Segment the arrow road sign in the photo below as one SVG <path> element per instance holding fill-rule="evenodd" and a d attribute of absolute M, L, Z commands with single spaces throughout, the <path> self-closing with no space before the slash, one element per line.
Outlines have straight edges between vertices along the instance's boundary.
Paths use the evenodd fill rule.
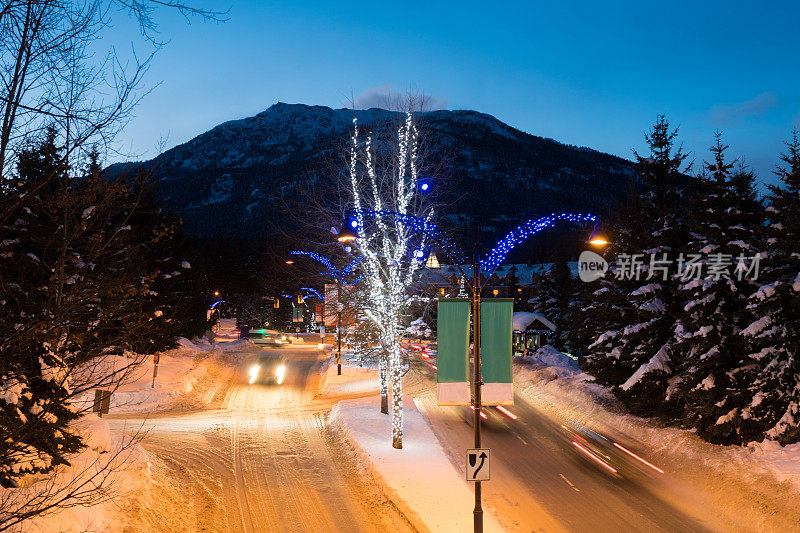
<path fill-rule="evenodd" d="M 490 480 L 490 449 L 468 449 L 466 457 L 466 479 L 469 481 L 486 481 Z"/>

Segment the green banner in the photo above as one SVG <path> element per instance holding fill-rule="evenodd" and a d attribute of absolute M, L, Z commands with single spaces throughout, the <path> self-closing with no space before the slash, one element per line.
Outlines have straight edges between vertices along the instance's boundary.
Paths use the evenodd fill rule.
<path fill-rule="evenodd" d="M 470 299 L 446 299 L 438 299 L 437 330 L 437 396 L 439 405 L 469 405 L 471 401 L 469 379 L 468 375 L 470 304 Z"/>
<path fill-rule="evenodd" d="M 482 405 L 513 405 L 512 352 L 513 299 L 498 298 L 482 300 L 480 321 L 481 325 L 481 368 L 483 385 L 481 391 Z"/>

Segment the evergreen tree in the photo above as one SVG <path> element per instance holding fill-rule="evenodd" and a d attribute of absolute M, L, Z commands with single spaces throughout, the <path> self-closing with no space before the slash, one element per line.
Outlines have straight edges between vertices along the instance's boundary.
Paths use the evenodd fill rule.
<path fill-rule="evenodd" d="M 577 282 L 570 271 L 566 255 L 561 255 L 557 258 L 549 272 L 540 285 L 534 311 L 540 313 L 557 326 L 553 336 L 551 344 L 559 350 L 567 350 L 567 345 L 570 317 L 570 306 L 576 297 L 577 289 Z"/>
<path fill-rule="evenodd" d="M 741 426 L 741 441 L 758 440 L 767 437 L 785 444 L 800 441 L 800 312 L 800 256 L 796 251 L 800 233 L 800 133 L 795 130 L 785 152 L 781 157 L 783 164 L 778 167 L 776 174 L 782 182 L 782 186 L 769 186 L 770 194 L 768 198 L 765 253 L 759 280 L 761 287 L 748 299 L 752 321 L 740 332 L 748 348 L 750 368 L 744 379 L 748 401 L 736 414 L 737 421 Z"/>
<path fill-rule="evenodd" d="M 40 142 L 33 142 L 19 156 L 16 174 L 0 191 L 1 214 L 0 223 L 0 332 L 0 428 L 0 483 L 7 485 L 25 473 L 45 472 L 67 461 L 67 455 L 81 448 L 80 440 L 68 430 L 69 423 L 82 414 L 71 405 L 71 400 L 94 388 L 115 388 L 141 361 L 132 351 L 168 347 L 174 343 L 174 335 L 190 322 L 179 313 L 196 313 L 204 320 L 204 306 L 193 308 L 184 304 L 196 293 L 178 281 L 190 265 L 179 258 L 179 232 L 174 221 L 148 204 L 141 192 L 122 181 L 110 181 L 101 176 L 97 154 L 90 154 L 85 170 L 73 173 L 63 158 L 56 130 L 50 128 Z M 124 368 L 109 372 L 97 361 L 110 354 L 126 355 Z"/>
<path fill-rule="evenodd" d="M 736 162 L 726 162 L 727 147 L 718 131 L 714 145 L 710 149 L 714 161 L 706 163 L 704 171 L 696 180 L 697 195 L 690 211 L 690 239 L 682 256 L 685 260 L 678 291 L 683 308 L 675 328 L 675 354 L 673 362 L 679 376 L 669 394 L 682 405 L 681 424 L 694 429 L 707 440 L 722 443 L 739 442 L 736 414 L 743 406 L 742 379 L 747 373 L 748 362 L 742 336 L 738 334 L 745 322 L 747 298 L 752 291 L 745 274 L 758 250 L 756 230 L 762 218 L 754 204 L 737 195 L 753 189 L 753 174 L 744 167 L 732 172 Z"/>
<path fill-rule="evenodd" d="M 659 116 L 653 128 L 645 137 L 649 150 L 647 157 L 637 153 L 637 182 L 632 186 L 628 203 L 617 215 L 611 250 L 618 258 L 600 287 L 593 295 L 597 300 L 586 312 L 593 313 L 600 307 L 605 311 L 596 313 L 600 330 L 594 343 L 590 345 L 586 358 L 587 370 L 602 378 L 601 382 L 619 387 L 615 391 L 634 412 L 645 415 L 664 410 L 661 400 L 665 395 L 670 368 L 670 357 L 673 326 L 679 304 L 676 300 L 676 281 L 663 270 L 665 260 L 686 241 L 686 229 L 684 220 L 686 200 L 685 179 L 683 174 L 686 155 L 680 146 L 676 146 L 677 129 L 672 129 L 664 116 Z"/>
<path fill-rule="evenodd" d="M 68 363 L 63 359 L 74 356 L 77 346 L 69 341 L 65 329 L 70 326 L 52 313 L 60 295 L 53 290 L 63 270 L 57 259 L 64 256 L 58 251 L 59 239 L 57 224 L 63 219 L 57 194 L 68 178 L 68 169 L 56 144 L 56 131 L 50 128 L 40 144 L 30 146 L 20 155 L 16 177 L 0 190 L 3 222 L 0 226 L 0 329 L 3 333 L 0 348 L 0 484 L 11 487 L 21 475 L 47 471 L 57 465 L 66 463 L 66 456 L 83 447 L 78 437 L 66 430 L 68 424 L 80 416 L 68 403 L 71 391 L 67 378 Z"/>

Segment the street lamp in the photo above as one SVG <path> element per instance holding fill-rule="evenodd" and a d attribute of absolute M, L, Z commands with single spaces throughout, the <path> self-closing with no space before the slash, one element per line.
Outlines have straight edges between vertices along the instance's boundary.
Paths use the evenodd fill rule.
<path fill-rule="evenodd" d="M 596 223 L 592 232 L 586 242 L 596 247 L 603 247 L 611 243 L 607 239 L 602 233 L 599 228 L 599 223 L 600 222 Z"/>
<path fill-rule="evenodd" d="M 349 225 L 343 228 L 339 233 L 337 239 L 339 242 L 343 243 L 355 240 L 358 237 L 354 230 L 349 227 Z"/>

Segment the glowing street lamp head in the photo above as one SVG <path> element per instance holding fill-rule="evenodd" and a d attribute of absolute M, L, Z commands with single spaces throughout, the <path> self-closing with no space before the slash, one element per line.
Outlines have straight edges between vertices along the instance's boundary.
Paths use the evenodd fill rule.
<path fill-rule="evenodd" d="M 593 231 L 586 242 L 596 247 L 603 247 L 611 243 L 607 239 L 601 232 L 596 224 Z"/>
<path fill-rule="evenodd" d="M 357 234 L 349 227 L 344 227 L 338 236 L 337 240 L 342 243 L 353 241 L 357 238 Z"/>
<path fill-rule="evenodd" d="M 359 220 L 351 214 L 347 219 L 347 222 L 338 234 L 337 239 L 339 242 L 343 243 L 355 240 L 358 236 L 357 233 L 359 226 Z"/>
<path fill-rule="evenodd" d="M 292 260 L 287 260 L 286 259 L 285 264 L 289 265 L 293 265 L 294 263 L 294 261 Z"/>

